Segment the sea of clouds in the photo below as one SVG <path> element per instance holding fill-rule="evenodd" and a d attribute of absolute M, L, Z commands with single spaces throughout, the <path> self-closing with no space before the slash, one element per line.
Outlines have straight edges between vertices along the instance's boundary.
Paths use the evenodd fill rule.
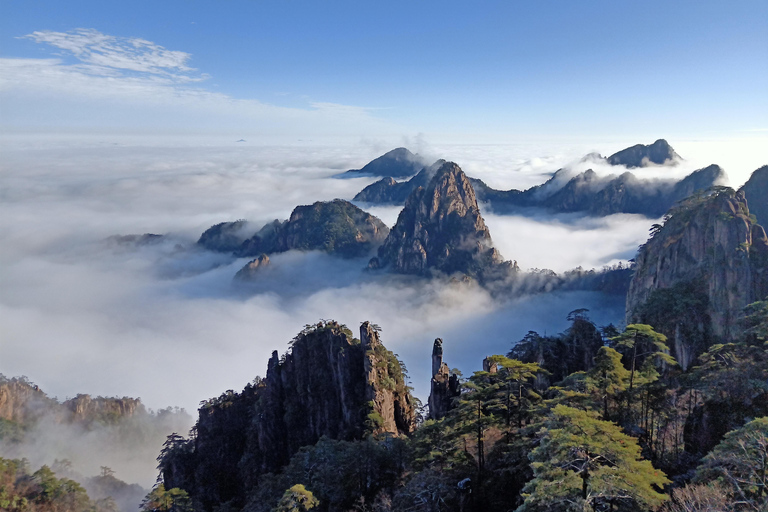
<path fill-rule="evenodd" d="M 365 319 L 381 325 L 383 341 L 406 362 L 416 394 L 425 402 L 428 395 L 431 345 L 435 337 L 443 338 L 446 363 L 468 375 L 479 368 L 484 356 L 506 352 L 530 330 L 551 334 L 567 329 L 566 315 L 572 310 L 585 307 L 598 325 L 623 321 L 624 300 L 592 292 L 560 292 L 499 300 L 478 285 L 363 272 L 367 259 L 343 260 L 316 252 L 275 254 L 256 282 L 249 287 L 235 286 L 231 277 L 248 261 L 201 250 L 194 245 L 203 230 L 218 222 L 246 219 L 256 227 L 275 219 L 286 219 L 295 206 L 335 198 L 349 199 L 376 178 L 334 179 L 333 174 L 361 166 L 398 144 L 368 141 L 337 146 L 305 142 L 277 145 L 229 140 L 168 141 L 104 136 L 78 138 L 17 136 L 2 140 L 2 186 L 0 193 L 0 371 L 7 376 L 26 375 L 50 395 L 62 400 L 79 394 L 140 397 L 148 407 L 182 406 L 193 413 L 200 401 L 243 386 L 264 371 L 272 350 L 286 351 L 289 341 L 305 324 L 333 318 L 356 330 Z M 628 214 L 594 218 L 577 215 L 495 215 L 487 211 L 484 215 L 496 245 L 507 259 L 516 260 L 522 269 L 547 268 L 560 272 L 579 266 L 595 269 L 632 258 L 655 220 Z M 596 148 L 581 144 L 430 145 L 419 137 L 401 142 L 429 159 L 444 158 L 457 162 L 467 173 L 499 189 L 524 188 L 542 183 L 563 165 L 581 172 L 580 157 L 598 148 L 606 154 L 626 147 L 614 144 Z M 712 162 L 703 148 L 701 159 L 692 158 L 677 167 L 639 170 L 650 178 L 678 178 Z M 146 244 L 125 243 L 109 237 L 145 233 L 162 234 L 164 239 Z M 398 207 L 377 206 L 368 209 L 392 227 L 399 211 Z M 739 185 L 753 169 L 743 166 L 727 170 Z M 680 153 L 706 146 L 671 142 Z M 599 174 L 621 173 L 606 166 L 593 166 Z M 147 474 L 154 480 L 154 459 L 146 460 Z"/>

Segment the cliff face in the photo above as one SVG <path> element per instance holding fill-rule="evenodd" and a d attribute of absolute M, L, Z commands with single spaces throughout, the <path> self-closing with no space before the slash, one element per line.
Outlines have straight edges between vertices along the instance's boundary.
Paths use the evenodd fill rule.
<path fill-rule="evenodd" d="M 714 337 L 729 342 L 738 334 L 737 323 L 742 309 L 751 302 L 764 299 L 768 293 L 768 241 L 764 230 L 750 215 L 744 195 L 722 186 L 707 194 L 693 197 L 669 211 L 664 227 L 659 227 L 652 237 L 641 249 L 637 257 L 637 266 L 627 297 L 626 309 L 628 323 L 637 321 L 651 323 L 651 318 L 656 318 L 658 325 L 673 342 L 676 354 L 683 367 L 705 347 L 692 347 L 680 330 L 695 316 L 701 332 L 710 330 Z M 676 319 L 673 313 L 674 308 L 681 308 Z"/>
<path fill-rule="evenodd" d="M 0 380 L 0 419 L 15 423 L 22 424 L 32 422 L 47 412 L 55 410 L 58 404 L 36 386 L 23 380 L 13 379 Z"/>
<path fill-rule="evenodd" d="M 269 361 L 266 379 L 249 386 L 240 394 L 229 392 L 202 405 L 196 430 L 198 435 L 166 453 L 160 464 L 166 488 L 180 487 L 188 490 L 207 510 L 215 504 L 233 500 L 233 504 L 243 504 L 248 489 L 256 483 L 262 473 L 279 471 L 302 446 L 315 444 L 322 436 L 344 440 L 360 439 L 368 432 L 376 434 L 388 433 L 398 435 L 411 432 L 415 426 L 415 414 L 412 397 L 406 387 L 399 362 L 381 343 L 376 329 L 368 321 L 362 324 L 358 341 L 346 327 L 333 322 L 322 322 L 306 329 L 293 340 L 291 351 L 281 359 L 275 351 Z"/>
<path fill-rule="evenodd" d="M 490 234 L 480 213 L 473 188 L 467 177 L 455 163 L 449 162 L 442 165 L 426 188 L 418 188 L 409 197 L 395 225 L 379 250 L 378 256 L 382 266 L 390 266 L 392 270 L 399 273 L 428 275 L 435 270 L 449 274 L 459 272 L 470 275 L 479 275 L 495 266 L 500 266 L 503 262 L 501 255 L 493 248 Z"/>
<path fill-rule="evenodd" d="M 88 425 L 95 422 L 103 424 L 114 424 L 125 418 L 148 413 L 139 399 L 125 397 L 121 398 L 93 397 L 83 393 L 62 403 L 50 398 L 37 386 L 23 379 L 7 379 L 0 374 L 0 419 L 29 427 L 35 422 L 44 417 L 57 423 Z"/>
<path fill-rule="evenodd" d="M 78 394 L 75 398 L 65 401 L 62 405 L 67 411 L 68 421 L 75 423 L 88 423 L 96 421 L 104 423 L 115 423 L 122 418 L 127 418 L 139 414 L 146 414 L 146 409 L 139 399 L 126 397 L 120 398 L 110 398 L 98 397 L 94 398 L 86 394 Z"/>
<path fill-rule="evenodd" d="M 750 212 L 756 216 L 758 223 L 764 225 L 768 225 L 768 164 L 754 171 L 747 182 L 741 188 L 749 204 Z"/>

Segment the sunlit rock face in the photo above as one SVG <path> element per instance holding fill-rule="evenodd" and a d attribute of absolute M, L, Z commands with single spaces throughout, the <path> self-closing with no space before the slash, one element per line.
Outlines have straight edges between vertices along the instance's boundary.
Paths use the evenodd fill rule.
<path fill-rule="evenodd" d="M 656 318 L 671 339 L 677 356 L 684 368 L 704 347 L 691 346 L 689 327 L 702 332 L 709 330 L 713 341 L 733 341 L 740 332 L 738 324 L 743 308 L 752 302 L 765 299 L 768 294 L 768 239 L 764 230 L 750 214 L 744 194 L 722 186 L 707 194 L 695 196 L 671 210 L 663 227 L 657 226 L 650 240 L 642 246 L 637 258 L 637 268 L 629 289 L 626 306 L 627 322 L 641 321 L 649 324 Z"/>
<path fill-rule="evenodd" d="M 419 187 L 409 196 L 396 224 L 379 250 L 378 256 L 381 264 L 398 273 L 428 275 L 438 271 L 447 274 L 460 273 L 480 277 L 486 272 L 505 263 L 500 254 L 493 246 L 490 233 L 480 213 L 474 190 L 468 178 L 456 163 L 448 162 L 441 166 L 426 188 Z"/>
<path fill-rule="evenodd" d="M 748 203 L 750 212 L 756 216 L 758 223 L 764 226 L 768 225 L 768 165 L 761 167 L 753 172 L 749 180 L 744 184 L 740 190 L 743 191 Z"/>

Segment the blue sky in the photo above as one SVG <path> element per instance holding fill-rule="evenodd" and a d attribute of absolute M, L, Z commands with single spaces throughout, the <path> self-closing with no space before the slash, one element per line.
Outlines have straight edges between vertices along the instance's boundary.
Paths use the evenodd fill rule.
<path fill-rule="evenodd" d="M 3 1 L 0 22 L 0 122 L 6 133 L 18 130 L 90 130 L 279 134 L 291 137 L 331 135 L 352 136 L 417 133 L 568 136 L 599 137 L 609 135 L 739 136 L 765 132 L 768 122 L 768 1 L 708 2 L 541 1 L 537 2 L 423 2 L 181 1 L 145 2 L 41 1 Z"/>

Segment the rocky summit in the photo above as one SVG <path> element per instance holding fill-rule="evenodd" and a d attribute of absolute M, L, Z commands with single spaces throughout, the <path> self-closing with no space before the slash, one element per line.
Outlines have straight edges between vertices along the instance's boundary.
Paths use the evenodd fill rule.
<path fill-rule="evenodd" d="M 672 164 L 681 158 L 669 144 L 666 140 L 660 139 L 649 145 L 638 144 L 620 151 L 612 155 L 607 158 L 608 163 L 612 165 L 622 165 L 628 168 L 642 167 L 646 167 L 653 164 L 659 165 Z"/>
<path fill-rule="evenodd" d="M 448 274 L 461 273 L 482 278 L 489 270 L 501 267 L 504 263 L 500 254 L 493 246 L 490 233 L 480 213 L 473 187 L 459 166 L 452 162 L 446 162 L 438 170 L 426 188 L 420 186 L 410 195 L 393 228 L 378 252 L 378 259 L 381 266 L 388 267 L 395 272 L 408 274 L 427 275 L 437 272 Z"/>
<path fill-rule="evenodd" d="M 627 323 L 640 322 L 654 325 L 672 340 L 673 354 L 684 369 L 711 344 L 720 341 L 733 341 L 740 331 L 738 326 L 743 308 L 752 302 L 764 299 L 768 294 L 768 240 L 764 229 L 750 213 L 743 193 L 724 187 L 717 187 L 707 192 L 693 196 L 672 209 L 667 215 L 663 226 L 655 225 L 650 240 L 642 246 L 637 257 L 636 271 L 630 286 L 626 304 Z"/>

